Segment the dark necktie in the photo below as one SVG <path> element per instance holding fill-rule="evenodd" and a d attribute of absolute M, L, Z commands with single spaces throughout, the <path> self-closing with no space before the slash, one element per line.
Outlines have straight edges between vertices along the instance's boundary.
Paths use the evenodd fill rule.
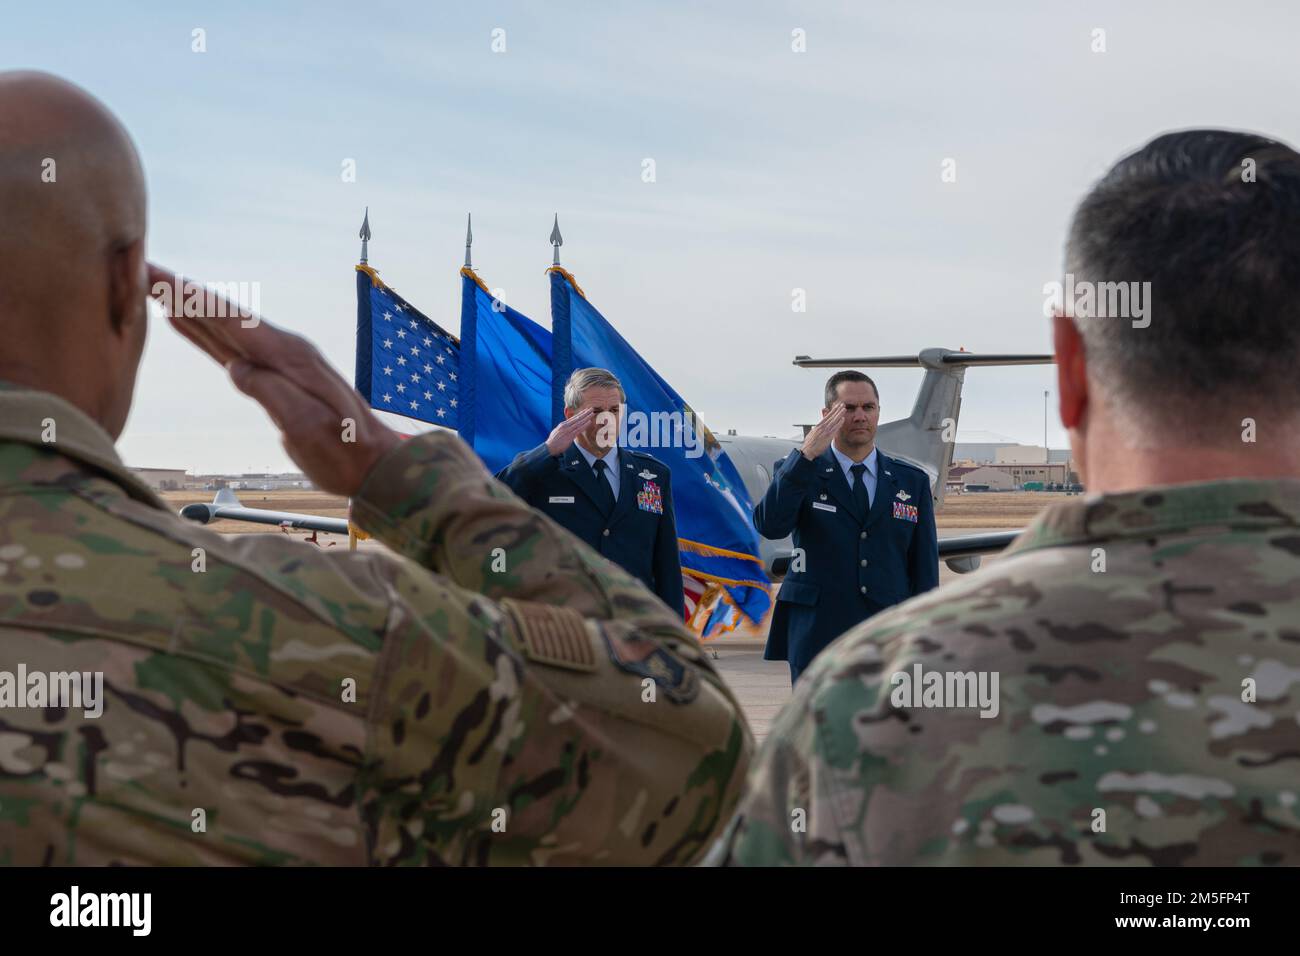
<path fill-rule="evenodd" d="M 851 466 L 850 470 L 854 476 L 851 489 L 855 503 L 861 517 L 865 520 L 870 510 L 870 500 L 863 476 L 866 469 L 865 463 L 858 463 Z"/>
<path fill-rule="evenodd" d="M 615 507 L 615 499 L 611 485 L 605 474 L 608 464 L 602 459 L 597 459 L 591 464 L 595 473 L 597 488 L 597 503 L 604 515 L 608 516 Z"/>

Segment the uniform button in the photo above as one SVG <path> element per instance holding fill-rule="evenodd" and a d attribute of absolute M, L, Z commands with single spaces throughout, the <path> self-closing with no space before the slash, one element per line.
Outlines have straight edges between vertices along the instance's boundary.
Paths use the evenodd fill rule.
<path fill-rule="evenodd" d="M 604 536 L 608 536 L 610 533 L 609 529 L 604 529 L 602 533 Z"/>
<path fill-rule="evenodd" d="M 868 534 L 864 531 L 863 530 L 860 534 L 860 539 L 866 539 L 867 535 Z"/>
<path fill-rule="evenodd" d="M 866 559 L 862 559 L 860 562 L 860 566 L 862 567 L 866 567 L 868 565 L 868 561 Z"/>
<path fill-rule="evenodd" d="M 861 586 L 863 587 L 860 587 L 860 593 L 865 594 L 866 594 L 867 590 L 865 586 Z"/>

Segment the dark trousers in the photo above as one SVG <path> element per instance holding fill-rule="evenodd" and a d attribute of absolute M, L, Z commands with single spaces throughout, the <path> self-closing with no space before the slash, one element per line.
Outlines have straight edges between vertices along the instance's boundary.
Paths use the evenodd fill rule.
<path fill-rule="evenodd" d="M 861 619 L 864 620 L 887 609 L 889 605 L 882 605 L 872 601 L 867 601 L 867 614 Z M 791 675 L 791 685 L 793 686 L 806 666 L 797 665 L 793 660 L 788 661 Z"/>

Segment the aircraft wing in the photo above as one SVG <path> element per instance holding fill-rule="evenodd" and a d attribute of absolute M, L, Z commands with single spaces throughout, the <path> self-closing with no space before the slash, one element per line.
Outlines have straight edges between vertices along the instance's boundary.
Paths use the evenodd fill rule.
<path fill-rule="evenodd" d="M 349 531 L 347 520 L 307 514 L 249 508 L 242 504 L 231 489 L 220 489 L 210 504 L 195 503 L 185 506 L 180 512 L 181 517 L 204 524 L 214 520 L 236 520 L 347 535 Z"/>

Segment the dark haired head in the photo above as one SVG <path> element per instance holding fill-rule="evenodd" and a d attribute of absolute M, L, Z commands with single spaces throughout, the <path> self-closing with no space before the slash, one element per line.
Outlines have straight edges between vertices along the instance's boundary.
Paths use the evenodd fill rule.
<path fill-rule="evenodd" d="M 873 380 L 864 373 L 854 370 L 843 370 L 833 374 L 826 383 L 824 395 L 824 408 L 830 408 L 837 399 L 837 386 L 843 382 L 865 382 L 871 386 L 878 402 L 879 398 L 879 392 Z"/>
<path fill-rule="evenodd" d="M 1216 419 L 1241 418 L 1242 400 L 1300 404 L 1300 161 L 1300 155 L 1288 146 L 1256 134 L 1216 130 L 1194 130 L 1164 134 L 1120 161 L 1093 188 L 1075 211 L 1066 248 L 1066 269 L 1076 283 L 1149 283 L 1149 326 L 1136 328 L 1130 319 L 1095 315 L 1076 319 L 1085 344 L 1089 372 L 1133 418 L 1152 427 L 1174 425 L 1204 432 Z"/>

